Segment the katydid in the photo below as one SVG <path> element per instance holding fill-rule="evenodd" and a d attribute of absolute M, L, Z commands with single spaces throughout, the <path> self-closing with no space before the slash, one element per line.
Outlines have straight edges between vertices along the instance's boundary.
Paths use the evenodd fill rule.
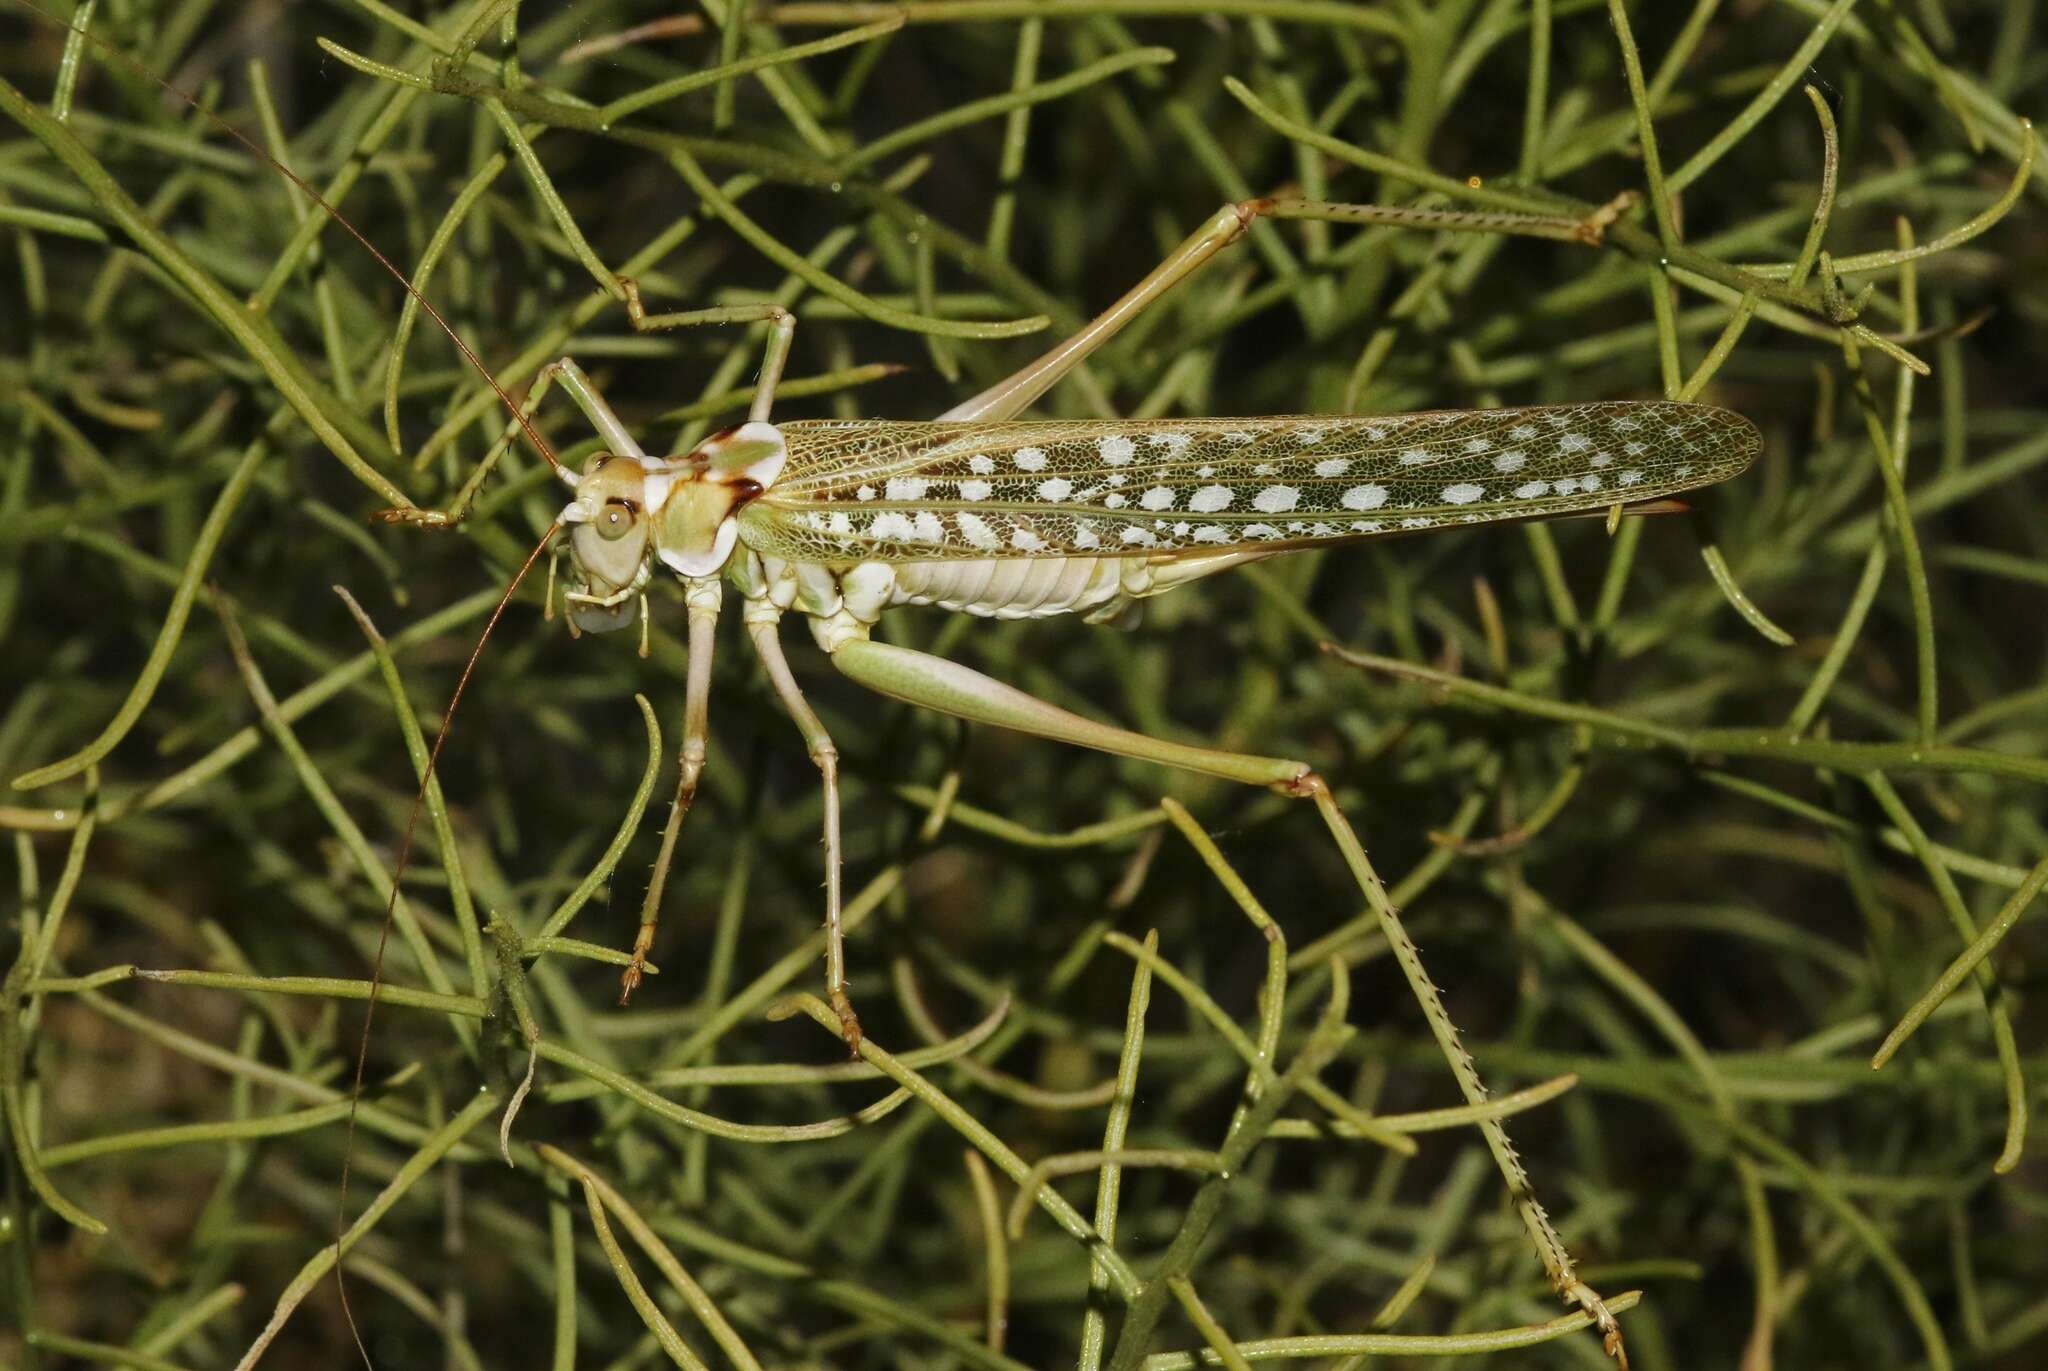
<path fill-rule="evenodd" d="M 570 528 L 573 588 L 565 596 L 574 629 L 620 629 L 646 613 L 644 594 L 657 570 L 679 577 L 687 607 L 689 658 L 680 776 L 623 986 L 630 996 L 652 945 L 662 886 L 705 762 L 713 633 L 728 580 L 738 592 L 745 629 L 824 782 L 827 993 L 854 1048 L 861 1028 L 845 989 L 837 748 L 790 672 L 777 631 L 786 613 L 801 615 L 835 669 L 866 688 L 944 714 L 1313 799 L 1389 942 L 1469 1103 L 1487 1095 L 1419 955 L 1327 785 L 1306 762 L 1176 744 L 1082 717 L 944 658 L 872 641 L 869 630 L 887 607 L 914 603 L 1004 619 L 1106 609 L 1293 549 L 1436 528 L 1638 509 L 1742 472 L 1761 449 L 1756 427 L 1727 409 L 1667 401 L 1393 415 L 1119 421 L 1025 421 L 1015 418 L 1061 376 L 1278 204 L 1293 217 L 1357 218 L 1371 207 L 1257 200 L 1224 207 L 1116 304 L 1038 361 L 932 421 L 769 421 L 796 320 L 777 308 L 750 418 L 675 457 L 649 458 L 570 357 L 547 368 L 599 432 L 604 448 L 578 476 L 556 468 L 574 495 L 557 520 Z M 1500 1123 L 1481 1125 L 1556 1290 L 1596 1318 L 1611 1353 L 1622 1356 L 1619 1329 L 1547 1220 Z"/>
<path fill-rule="evenodd" d="M 1256 217 L 1281 203 L 1295 216 L 1352 217 L 1361 207 L 1257 200 L 1225 207 L 1101 317 L 1036 362 L 931 422 L 769 420 L 796 319 L 777 308 L 750 418 L 675 457 L 649 458 L 571 357 L 546 368 L 595 426 L 604 446 L 579 475 L 555 468 L 574 495 L 557 520 L 570 529 L 573 587 L 565 597 L 572 629 L 606 631 L 646 619 L 645 590 L 659 568 L 683 582 L 691 650 L 682 775 L 623 989 L 630 995 L 642 975 L 674 833 L 693 800 L 704 756 L 710 645 L 726 579 L 738 590 L 749 635 L 818 765 L 826 788 L 828 994 L 857 1042 L 841 952 L 837 751 L 787 670 L 775 628 L 795 611 L 842 674 L 881 693 L 959 717 L 1302 795 L 1315 784 L 1306 764 L 1173 745 L 1080 718 L 949 662 L 870 641 L 869 629 L 888 606 L 917 603 L 1000 619 L 1100 611 L 1295 548 L 1445 527 L 1639 508 L 1742 472 L 1760 449 L 1756 428 L 1731 411 L 1695 404 L 1644 402 L 1396 415 L 1118 421 L 1018 421 L 1015 416 L 1155 299 L 1243 234 Z"/>

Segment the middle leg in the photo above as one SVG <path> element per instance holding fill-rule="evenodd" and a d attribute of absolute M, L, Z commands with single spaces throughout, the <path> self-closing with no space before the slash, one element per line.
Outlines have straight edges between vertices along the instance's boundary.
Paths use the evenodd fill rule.
<path fill-rule="evenodd" d="M 809 755 L 820 771 L 823 788 L 823 815 L 826 881 L 827 985 L 829 1003 L 841 1021 L 843 1034 L 853 1055 L 858 1056 L 862 1030 L 847 992 L 844 954 L 841 819 L 837 746 L 798 686 L 784 655 L 778 632 L 782 611 L 765 599 L 749 598 L 743 611 L 747 630 L 778 697 L 805 739 Z"/>

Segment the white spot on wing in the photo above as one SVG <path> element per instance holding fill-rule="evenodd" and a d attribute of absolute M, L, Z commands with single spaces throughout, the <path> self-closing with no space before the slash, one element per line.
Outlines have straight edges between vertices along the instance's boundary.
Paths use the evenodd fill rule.
<path fill-rule="evenodd" d="M 1038 497 L 1049 502 L 1057 503 L 1066 499 L 1072 493 L 1073 487 L 1070 481 L 1061 477 L 1051 477 L 1039 483 L 1036 489 Z"/>
<path fill-rule="evenodd" d="M 1282 513 L 1293 510 L 1298 503 L 1299 493 L 1296 487 L 1276 484 L 1262 488 L 1253 498 L 1253 507 L 1264 513 Z"/>
<path fill-rule="evenodd" d="M 857 500 L 868 501 L 874 499 L 877 493 L 871 485 L 863 484 L 855 492 Z"/>
<path fill-rule="evenodd" d="M 1234 492 L 1228 487 L 1221 485 L 1209 485 L 1197 489 L 1190 498 L 1188 508 L 1196 513 L 1213 513 L 1228 508 L 1234 499 Z"/>
<path fill-rule="evenodd" d="M 1475 502 L 1484 496 L 1484 489 L 1479 485 L 1467 482 L 1455 484 L 1445 487 L 1441 493 L 1443 500 L 1454 505 L 1461 505 Z"/>
<path fill-rule="evenodd" d="M 962 498 L 969 501 L 986 501 L 992 493 L 992 484 L 986 480 L 970 480 L 959 481 L 959 490 Z"/>
<path fill-rule="evenodd" d="M 885 487 L 885 498 L 892 501 L 913 502 L 925 498 L 929 483 L 926 478 L 910 476 L 889 478 Z"/>
<path fill-rule="evenodd" d="M 1411 466 L 1425 464 L 1433 459 L 1433 454 L 1423 449 L 1409 449 L 1403 451 L 1400 455 L 1401 464 Z"/>
<path fill-rule="evenodd" d="M 1343 494 L 1340 501 L 1344 508 L 1362 511 L 1378 508 L 1385 504 L 1389 494 L 1385 487 L 1378 484 L 1365 484 L 1348 489 Z"/>
<path fill-rule="evenodd" d="M 1035 447 L 1028 447 L 1017 450 L 1013 459 L 1018 468 L 1025 471 L 1039 471 L 1047 465 L 1047 457 L 1043 449 Z"/>
<path fill-rule="evenodd" d="M 1342 458 L 1329 458 L 1316 463 L 1313 469 L 1316 476 L 1326 478 L 1332 478 L 1344 475 L 1350 466 L 1350 461 Z"/>
<path fill-rule="evenodd" d="M 985 550 L 994 550 L 1000 546 L 1000 539 L 988 522 L 977 515 L 965 510 L 954 513 L 954 520 L 963 537 L 970 545 Z"/>
<path fill-rule="evenodd" d="M 1175 494 L 1172 489 L 1164 486 L 1154 486 L 1144 491 L 1139 500 L 1139 504 L 1147 510 L 1159 511 L 1171 508 L 1175 500 Z"/>
<path fill-rule="evenodd" d="M 1503 474 L 1513 473 L 1526 464 L 1526 454 L 1518 450 L 1500 454 L 1494 458 L 1493 463 L 1495 470 Z"/>
<path fill-rule="evenodd" d="M 976 454 L 969 459 L 968 465 L 971 471 L 979 475 L 987 475 L 993 473 L 995 469 L 994 460 L 985 454 Z"/>
<path fill-rule="evenodd" d="M 1098 438 L 1098 452 L 1102 460 L 1109 465 L 1118 466 L 1128 464 L 1132 459 L 1135 445 L 1127 435 L 1111 434 Z"/>
<path fill-rule="evenodd" d="M 1528 482 L 1514 489 L 1513 494 L 1517 499 L 1533 499 L 1545 495 L 1550 490 L 1549 483 L 1540 480 Z"/>

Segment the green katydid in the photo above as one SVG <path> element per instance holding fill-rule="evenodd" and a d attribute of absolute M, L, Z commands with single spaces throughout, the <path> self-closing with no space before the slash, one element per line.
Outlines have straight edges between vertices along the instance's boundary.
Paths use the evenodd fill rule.
<path fill-rule="evenodd" d="M 1131 319 L 1278 206 L 1291 216 L 1357 220 L 1376 208 L 1262 200 L 1226 206 L 1098 319 L 1029 366 L 930 422 L 769 420 L 796 321 L 786 310 L 769 309 L 770 338 L 749 420 L 673 457 L 649 458 L 570 357 L 547 368 L 596 428 L 605 446 L 580 476 L 557 470 L 574 495 L 556 525 L 569 527 L 574 583 L 565 600 L 576 629 L 620 629 L 646 613 L 644 593 L 659 568 L 681 579 L 688 616 L 689 662 L 680 776 L 623 986 L 631 994 L 652 944 L 662 885 L 705 761 L 713 635 L 727 580 L 738 590 L 746 632 L 820 771 L 824 787 L 828 997 L 856 1048 L 861 1030 L 845 989 L 837 748 L 796 684 L 777 635 L 781 618 L 794 611 L 842 675 L 877 692 L 944 714 L 1313 799 L 1388 940 L 1469 1103 L 1487 1094 L 1413 945 L 1327 785 L 1305 762 L 1170 743 L 1074 714 L 949 660 L 871 640 L 868 630 L 888 606 L 922 603 L 989 617 L 1035 617 L 1108 608 L 1297 548 L 1476 523 L 1638 510 L 1744 471 L 1761 448 L 1755 426 L 1731 411 L 1681 402 L 1615 403 L 1399 415 L 1121 421 L 1020 421 L 1015 416 Z M 1621 1356 L 1620 1332 L 1597 1295 L 1579 1280 L 1499 1122 L 1481 1124 L 1555 1288 L 1597 1319 L 1611 1353 Z"/>
<path fill-rule="evenodd" d="M 1648 402 L 1395 415 L 1141 421 L 1017 421 L 1017 414 L 1154 300 L 1238 238 L 1271 207 L 1341 219 L 1368 207 L 1256 201 L 1225 207 L 1099 319 L 1026 368 L 931 422 L 768 420 L 796 323 L 793 314 L 772 308 L 770 340 L 748 421 L 671 458 L 649 458 L 571 358 L 545 369 L 587 416 L 605 444 L 580 476 L 556 469 L 575 494 L 558 519 L 570 529 L 574 586 L 566 596 L 572 628 L 610 631 L 645 616 L 644 592 L 658 567 L 681 578 L 689 608 L 691 659 L 682 778 L 670 830 L 688 813 L 704 751 L 708 665 L 723 579 L 737 587 L 748 632 L 821 770 L 827 792 L 828 994 L 848 1016 L 840 942 L 836 750 L 792 681 L 774 630 L 786 612 L 801 614 L 838 670 L 869 688 L 948 714 L 1302 795 L 1306 764 L 1182 747 L 1084 720 L 952 664 L 870 641 L 869 629 L 884 608 L 908 602 L 1004 619 L 1103 610 L 1291 549 L 1484 522 L 1570 516 L 1653 503 L 1741 472 L 1757 454 L 1760 438 L 1745 418 L 1707 405 Z M 624 984 L 637 985 L 656 916 L 651 897 Z"/>

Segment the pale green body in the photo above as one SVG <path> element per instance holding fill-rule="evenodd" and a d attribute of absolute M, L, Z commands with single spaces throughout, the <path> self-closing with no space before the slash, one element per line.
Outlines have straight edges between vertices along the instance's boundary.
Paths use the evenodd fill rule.
<path fill-rule="evenodd" d="M 1107 608 L 1292 548 L 1492 521 L 1555 517 L 1669 497 L 1734 475 L 1753 461 L 1761 439 L 1741 416 L 1708 406 L 1654 402 L 1390 416 L 1308 416 L 1231 420 L 939 423 L 857 421 L 749 422 L 678 458 L 611 457 L 588 471 L 568 512 L 581 579 L 581 627 L 616 628 L 657 563 L 688 579 L 724 572 L 748 602 L 808 616 L 829 652 L 894 604 L 925 604 L 995 618 L 1035 617 Z M 628 511 L 617 529 L 595 530 Z"/>

